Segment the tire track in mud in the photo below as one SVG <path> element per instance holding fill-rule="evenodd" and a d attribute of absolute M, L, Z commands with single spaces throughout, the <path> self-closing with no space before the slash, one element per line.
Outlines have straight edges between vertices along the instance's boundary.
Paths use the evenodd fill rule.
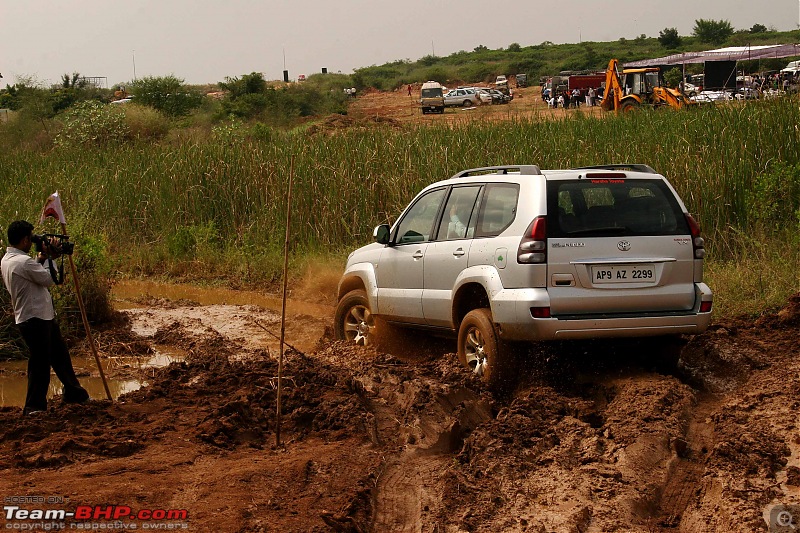
<path fill-rule="evenodd" d="M 488 403 L 476 393 L 460 385 L 446 385 L 439 380 L 416 374 L 413 380 L 405 381 L 410 376 L 389 372 L 379 375 L 379 383 L 367 383 L 363 389 L 378 396 L 367 400 L 367 405 L 374 416 L 373 444 L 395 451 L 386 455 L 373 492 L 373 513 L 371 530 L 377 532 L 390 531 L 394 533 L 421 533 L 423 526 L 442 508 L 442 479 L 452 460 L 453 454 L 461 448 L 465 436 L 479 424 L 491 418 Z"/>
<path fill-rule="evenodd" d="M 377 486 L 375 515 L 372 526 L 374 532 L 389 531 L 400 533 L 421 533 L 424 520 L 423 515 L 435 507 L 439 507 L 441 500 L 438 494 L 438 482 L 441 478 L 443 470 L 447 467 L 448 459 L 447 455 L 420 453 L 416 449 L 389 460 L 385 465 Z"/>
<path fill-rule="evenodd" d="M 658 511 L 656 515 L 659 525 L 665 528 L 678 528 L 683 515 L 699 489 L 701 479 L 705 471 L 705 463 L 714 443 L 714 432 L 709 418 L 720 406 L 720 401 L 715 397 L 701 393 L 697 399 L 698 405 L 692 411 L 684 438 L 673 439 L 670 445 L 674 455 L 667 469 L 667 476 L 661 494 Z"/>

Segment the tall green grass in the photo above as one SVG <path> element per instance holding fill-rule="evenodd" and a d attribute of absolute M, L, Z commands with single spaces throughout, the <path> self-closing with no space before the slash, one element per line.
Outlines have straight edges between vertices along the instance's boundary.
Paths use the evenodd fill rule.
<path fill-rule="evenodd" d="M 750 237 L 765 224 L 752 204 L 758 184 L 770 183 L 800 163 L 800 108 L 793 98 L 739 105 L 712 106 L 678 112 L 665 110 L 591 119 L 578 111 L 564 121 L 513 118 L 505 122 L 466 122 L 451 126 L 353 128 L 326 135 L 310 135 L 273 130 L 254 135 L 246 127 L 198 142 L 170 143 L 128 143 L 97 148 L 57 148 L 45 153 L 22 150 L 0 150 L 0 218 L 4 224 L 16 218 L 34 218 L 48 194 L 60 189 L 68 216 L 79 223 L 80 231 L 105 239 L 112 256 L 127 258 L 117 266 L 124 271 L 228 277 L 238 282 L 270 280 L 278 269 L 277 252 L 282 249 L 288 177 L 293 160 L 294 172 L 292 243 L 295 249 L 320 251 L 343 250 L 368 242 L 374 225 L 391 221 L 422 187 L 465 168 L 508 163 L 528 163 L 550 168 L 629 162 L 646 163 L 667 176 L 703 227 L 712 259 L 731 262 L 750 246 L 760 246 Z M 782 239 L 799 229 L 796 218 L 768 221 L 766 239 Z M 790 191 L 785 201 L 799 203 L 796 193 Z"/>

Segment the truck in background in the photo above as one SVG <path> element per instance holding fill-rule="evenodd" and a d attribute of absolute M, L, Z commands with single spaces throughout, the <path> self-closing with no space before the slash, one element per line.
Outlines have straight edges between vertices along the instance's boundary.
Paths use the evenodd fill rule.
<path fill-rule="evenodd" d="M 589 73 L 587 74 L 571 74 L 554 76 L 547 81 L 545 87 L 558 94 L 568 91 L 571 92 L 577 88 L 584 97 L 589 88 L 599 88 L 604 84 L 606 77 L 606 73 Z"/>
<path fill-rule="evenodd" d="M 420 101 L 423 114 L 434 113 L 444 114 L 445 104 L 443 90 L 443 86 L 439 83 L 435 81 L 428 81 L 423 84 L 421 90 L 421 99 Z"/>

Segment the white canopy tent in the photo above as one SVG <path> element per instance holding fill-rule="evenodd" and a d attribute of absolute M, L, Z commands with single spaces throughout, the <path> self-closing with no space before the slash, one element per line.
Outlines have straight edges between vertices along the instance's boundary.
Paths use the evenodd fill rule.
<path fill-rule="evenodd" d="M 685 52 L 659 58 L 636 61 L 625 63 L 624 67 L 638 68 L 644 67 L 701 63 L 708 61 L 744 61 L 764 59 L 770 59 L 800 56 L 800 44 L 787 44 L 783 45 L 766 45 L 730 47 L 698 52 Z"/>

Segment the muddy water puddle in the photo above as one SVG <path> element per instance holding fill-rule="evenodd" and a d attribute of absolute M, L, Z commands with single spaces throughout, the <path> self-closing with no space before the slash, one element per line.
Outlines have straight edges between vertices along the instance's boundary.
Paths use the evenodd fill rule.
<path fill-rule="evenodd" d="M 144 357 L 125 357 L 101 358 L 109 389 L 113 399 L 147 385 L 147 373 L 155 369 L 166 366 L 173 362 L 183 361 L 186 354 L 172 347 L 154 346 L 154 353 Z M 23 407 L 27 388 L 27 360 L 0 361 L 0 407 L 8 406 Z M 80 383 L 89 392 L 91 399 L 106 399 L 106 394 L 93 357 L 73 356 L 72 361 Z M 52 371 L 48 395 L 49 399 L 61 394 L 62 384 Z"/>
<path fill-rule="evenodd" d="M 248 348 L 258 345 L 268 346 L 271 351 L 277 353 L 279 343 L 249 322 L 264 320 L 275 333 L 279 330 L 274 311 L 281 312 L 282 298 L 255 292 L 201 287 L 136 280 L 124 280 L 115 284 L 112 294 L 115 309 L 129 312 L 133 320 L 132 332 L 150 341 L 158 328 L 168 326 L 175 322 L 186 324 L 188 333 L 200 335 L 213 330 L 229 341 L 233 339 Z M 153 353 L 136 357 L 100 357 L 113 399 L 145 386 L 153 370 L 185 359 L 186 353 L 174 346 L 157 345 L 152 345 Z M 333 308 L 325 304 L 288 299 L 287 304 L 287 342 L 301 350 L 311 350 L 324 331 L 324 325 L 333 317 Z M 0 406 L 24 406 L 27 383 L 27 361 L 0 362 Z M 79 380 L 93 399 L 106 399 L 106 394 L 93 356 L 73 352 L 72 360 Z M 61 394 L 62 384 L 52 373 L 48 398 Z M 242 310 L 237 306 L 255 306 L 268 310 L 259 315 L 251 310 Z M 183 305 L 195 305 L 199 307 L 179 307 Z M 164 301 L 153 304 L 154 299 Z"/>
<path fill-rule="evenodd" d="M 240 291 L 222 288 L 213 288 L 163 283 L 140 280 L 125 280 L 115 283 L 112 293 L 115 309 L 129 309 L 143 306 L 142 301 L 148 297 L 165 299 L 175 301 L 191 301 L 203 306 L 212 305 L 253 305 L 280 312 L 282 307 L 282 301 L 280 297 L 249 291 Z M 333 306 L 318 303 L 295 300 L 290 298 L 287 302 L 287 315 L 306 315 L 317 318 L 332 318 L 334 313 Z"/>

